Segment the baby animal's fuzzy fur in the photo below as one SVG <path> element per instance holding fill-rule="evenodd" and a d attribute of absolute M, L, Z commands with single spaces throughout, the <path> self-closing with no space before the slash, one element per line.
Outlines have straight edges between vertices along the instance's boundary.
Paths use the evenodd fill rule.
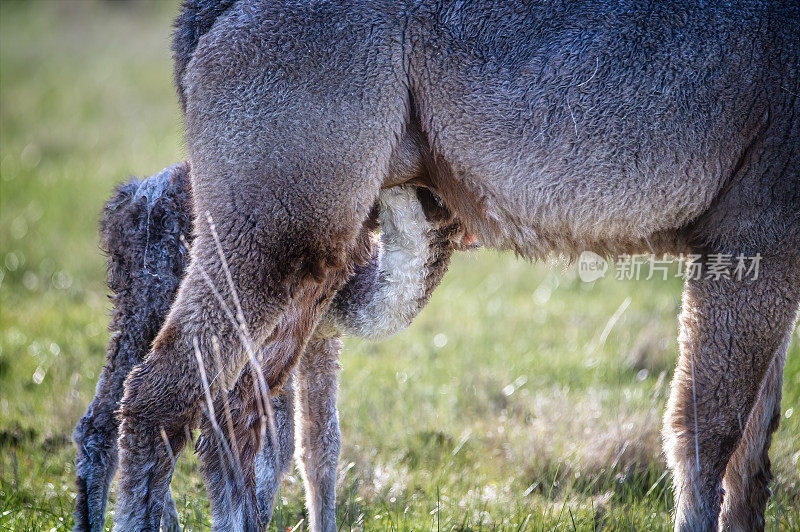
<path fill-rule="evenodd" d="M 295 376 L 272 401 L 276 424 L 277 450 L 269 438 L 262 447 L 263 420 L 256 405 L 257 399 L 252 373 L 245 371 L 230 394 L 217 393 L 214 403 L 218 433 L 207 413 L 200 421 L 202 431 L 195 447 L 200 455 L 205 479 L 211 490 L 215 528 L 236 530 L 257 515 L 263 524 L 270 521 L 274 496 L 283 473 L 289 466 L 294 449 L 294 410 L 297 416 L 298 455 L 308 490 L 310 518 L 332 519 L 335 514 L 335 474 L 339 442 L 336 402 L 339 338 L 343 333 L 372 338 L 385 337 L 405 328 L 421 309 L 446 270 L 449 259 L 464 232 L 427 191 L 405 188 L 386 191 L 376 206 L 376 220 L 369 222 L 363 237 L 364 257 L 353 266 L 352 274 L 314 332 L 309 310 L 315 303 L 307 301 L 296 306 L 267 349 L 302 353 L 305 342 L 310 338 Z M 116 469 L 118 420 L 115 415 L 121 398 L 124 379 L 145 356 L 173 300 L 188 260 L 187 245 L 193 237 L 188 163 L 180 163 L 142 181 L 134 179 L 119 186 L 105 208 L 100 230 L 102 247 L 108 255 L 108 285 L 113 294 L 112 337 L 96 395 L 73 434 L 78 449 L 77 472 L 76 530 L 102 530 L 109 485 Z M 164 530 L 179 529 L 174 504 L 167 493 L 162 523 Z M 245 472 L 241 463 L 230 463 L 222 449 L 235 440 L 239 459 L 254 461 L 254 470 Z M 239 480 L 248 474 L 254 477 L 257 488 L 257 501 L 250 501 Z M 232 438 L 226 416 L 239 420 Z M 380 241 L 371 231 L 379 226 L 383 231 Z M 289 375 L 272 381 L 287 381 Z M 325 426 L 324 435 L 315 431 Z"/>

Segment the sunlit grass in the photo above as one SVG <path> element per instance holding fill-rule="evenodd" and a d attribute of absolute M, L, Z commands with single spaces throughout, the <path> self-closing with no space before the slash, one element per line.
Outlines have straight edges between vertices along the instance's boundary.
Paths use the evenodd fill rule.
<path fill-rule="evenodd" d="M 675 358 L 680 282 L 672 281 L 581 283 L 570 268 L 529 264 L 507 255 L 483 252 L 459 256 L 426 310 L 409 330 L 384 343 L 348 341 L 342 363 L 340 402 L 344 446 L 340 467 L 338 515 L 343 528 L 402 530 L 439 529 L 670 529 L 670 481 L 660 454 L 660 421 Z M 148 175 L 183 158 L 180 115 L 172 87 L 168 40 L 173 8 L 165 3 L 58 2 L 0 3 L 0 143 L 0 520 L 0 529 L 35 530 L 72 527 L 74 450 L 68 438 L 92 396 L 108 341 L 103 259 L 97 248 L 96 224 L 101 207 L 114 185 L 129 174 Z M 795 334 L 785 375 L 783 419 L 773 444 L 775 483 L 768 519 L 769 529 L 791 530 L 800 526 L 800 348 Z M 173 487 L 178 510 L 189 529 L 208 526 L 208 506 L 193 455 L 183 453 Z M 301 480 L 290 475 L 278 499 L 273 528 L 282 530 L 303 520 Z M 629 297 L 627 306 L 601 343 L 601 332 Z"/>

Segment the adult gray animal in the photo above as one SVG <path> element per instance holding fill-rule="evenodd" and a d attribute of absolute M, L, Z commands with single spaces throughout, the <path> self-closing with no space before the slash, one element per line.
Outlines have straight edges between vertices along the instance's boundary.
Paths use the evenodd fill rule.
<path fill-rule="evenodd" d="M 749 493 L 727 492 L 722 516 L 724 474 L 744 431 L 769 366 L 782 353 L 795 322 L 800 296 L 800 52 L 800 7 L 796 1 L 557 1 L 499 2 L 397 1 L 289 2 L 243 0 L 219 4 L 191 3 L 179 19 L 175 46 L 178 92 L 184 105 L 196 212 L 214 218 L 227 268 L 208 224 L 199 225 L 187 274 L 149 356 L 128 378 L 121 408 L 121 480 L 116 516 L 118 530 L 157 528 L 171 463 L 159 434 L 162 429 L 175 450 L 183 447 L 183 427 L 197 415 L 204 395 L 193 345 L 210 368 L 216 343 L 222 347 L 223 367 L 214 387 L 231 388 L 248 358 L 239 330 L 245 327 L 255 346 L 266 341 L 296 295 L 335 287 L 380 189 L 411 182 L 429 186 L 483 244 L 533 258 L 591 250 L 602 253 L 692 251 L 711 263 L 715 254 L 762 256 L 758 278 L 693 278 L 686 281 L 681 314 L 680 355 L 665 419 L 665 447 L 676 491 L 676 530 L 762 526 L 767 492 L 756 482 Z M 219 302 L 206 289 L 207 274 L 231 306 L 239 295 L 241 328 L 229 322 Z M 267 362 L 269 385 L 275 384 L 298 357 L 279 357 Z"/>

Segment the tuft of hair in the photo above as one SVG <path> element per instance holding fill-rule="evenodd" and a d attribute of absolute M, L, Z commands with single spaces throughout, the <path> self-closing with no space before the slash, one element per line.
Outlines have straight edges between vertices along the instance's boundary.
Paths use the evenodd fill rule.
<path fill-rule="evenodd" d="M 143 180 L 132 179 L 118 186 L 105 207 L 100 225 L 100 247 L 108 255 L 107 282 L 117 309 L 134 309 L 134 316 L 124 316 L 122 312 L 115 312 L 110 329 L 139 337 L 139 344 L 148 346 L 163 322 L 188 260 L 188 253 L 181 239 L 181 234 L 191 240 L 192 222 L 189 214 L 191 210 L 191 196 L 189 190 L 189 164 L 182 163 L 165 169 L 158 174 Z"/>
<path fill-rule="evenodd" d="M 201 36 L 208 32 L 213 26 L 216 20 L 234 4 L 236 0 L 184 0 L 181 11 L 175 22 L 172 46 L 174 66 L 174 77 L 181 107 L 185 110 L 185 99 L 183 81 L 183 77 L 186 67 L 190 61 Z"/>

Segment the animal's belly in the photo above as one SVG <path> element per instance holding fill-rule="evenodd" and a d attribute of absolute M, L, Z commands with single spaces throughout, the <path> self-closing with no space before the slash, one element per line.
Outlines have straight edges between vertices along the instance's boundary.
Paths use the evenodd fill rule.
<path fill-rule="evenodd" d="M 594 247 L 619 248 L 686 225 L 706 210 L 727 180 L 764 120 L 768 99 L 759 85 L 763 66 L 742 50 L 762 45 L 758 20 L 741 26 L 738 13 L 713 14 L 691 4 L 653 6 L 649 17 L 626 9 L 623 3 L 605 6 L 600 17 L 595 3 L 581 1 L 562 5 L 532 2 L 515 11 L 510 4 L 477 3 L 457 4 L 438 14 L 437 24 L 421 22 L 411 28 L 410 85 L 416 114 L 434 153 L 441 159 L 439 185 L 461 216 L 467 217 L 486 243 L 532 255 Z"/>
<path fill-rule="evenodd" d="M 542 103 L 550 109 L 536 109 L 527 117 L 509 118 L 509 109 L 488 105 L 470 110 L 445 108 L 434 111 L 443 114 L 459 114 L 460 121 L 444 124 L 436 133 L 433 149 L 441 161 L 437 182 L 456 211 L 481 238 L 486 245 L 515 251 L 534 258 L 553 252 L 571 254 L 588 249 L 621 253 L 644 248 L 665 234 L 679 230 L 706 211 L 733 170 L 743 149 L 743 136 L 726 131 L 697 128 L 680 129 L 667 117 L 652 116 L 646 124 L 627 115 L 611 116 L 602 121 L 572 121 L 567 110 L 562 123 L 552 117 L 560 112 L 552 101 Z M 503 125 L 487 131 L 486 123 Z M 550 114 L 546 120 L 536 116 Z"/>
<path fill-rule="evenodd" d="M 600 177 L 594 173 L 549 172 L 539 167 L 513 175 L 509 173 L 501 177 L 479 173 L 463 172 L 441 181 L 447 189 L 440 193 L 485 245 L 501 249 L 512 249 L 525 256 L 537 258 L 553 253 L 570 255 L 586 250 L 621 253 L 643 250 L 675 233 L 703 212 L 711 202 L 718 188 L 715 183 L 702 184 L 702 174 L 683 182 L 679 179 L 653 178 L 649 184 L 643 184 L 631 176 L 612 176 Z"/>

